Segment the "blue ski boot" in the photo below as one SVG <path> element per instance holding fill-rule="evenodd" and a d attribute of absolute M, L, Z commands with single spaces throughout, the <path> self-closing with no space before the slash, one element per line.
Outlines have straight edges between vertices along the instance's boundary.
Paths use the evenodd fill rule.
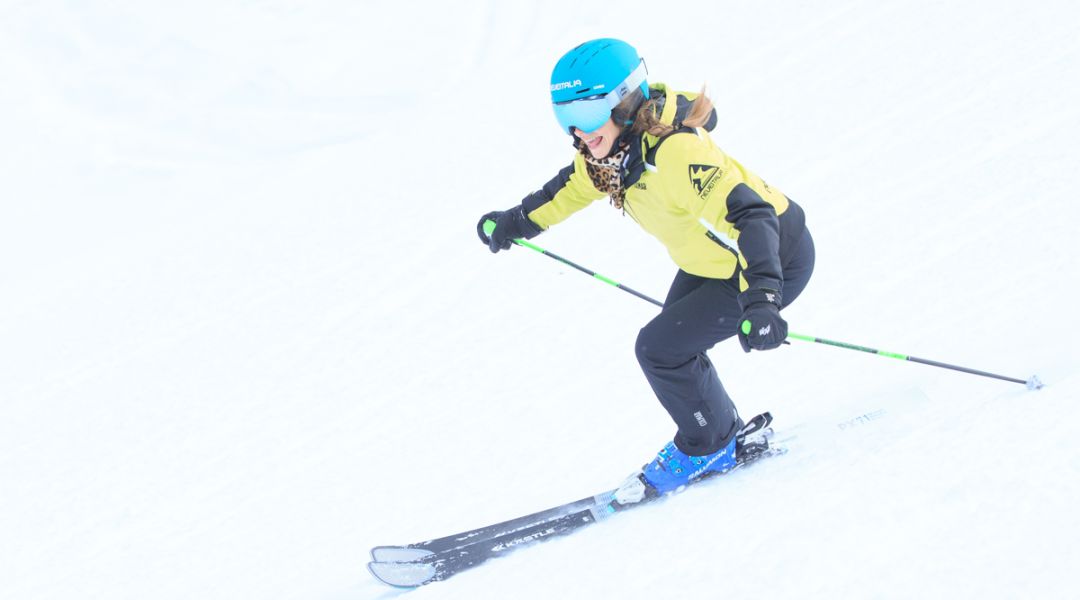
<path fill-rule="evenodd" d="M 707 474 L 728 471 L 741 463 L 754 460 L 769 451 L 770 426 L 773 419 L 771 413 L 765 412 L 754 417 L 742 426 L 732 441 L 718 452 L 704 456 L 689 456 L 677 449 L 673 442 L 669 442 L 660 452 L 654 460 L 628 477 L 613 494 L 615 511 L 646 500 L 651 500 L 663 494 L 680 488 Z"/>
<path fill-rule="evenodd" d="M 644 467 L 643 476 L 647 484 L 661 494 L 677 490 L 709 472 L 724 472 L 736 466 L 736 436 L 727 445 L 716 452 L 703 456 L 690 456 L 678 449 L 673 442 L 669 442 L 658 454 L 654 460 Z"/>

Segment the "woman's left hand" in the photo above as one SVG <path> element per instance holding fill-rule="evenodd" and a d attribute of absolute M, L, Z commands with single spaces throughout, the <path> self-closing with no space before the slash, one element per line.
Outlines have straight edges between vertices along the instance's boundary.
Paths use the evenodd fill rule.
<path fill-rule="evenodd" d="M 761 351 L 774 349 L 784 344 L 788 333 L 788 324 L 779 314 L 780 296 L 778 292 L 771 290 L 749 290 L 740 295 L 739 301 L 744 310 L 739 322 L 738 337 L 744 351 L 748 353 L 753 349 Z"/>

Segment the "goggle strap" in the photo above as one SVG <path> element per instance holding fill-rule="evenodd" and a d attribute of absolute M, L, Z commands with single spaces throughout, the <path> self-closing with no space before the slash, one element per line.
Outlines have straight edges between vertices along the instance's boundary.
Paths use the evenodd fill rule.
<path fill-rule="evenodd" d="M 637 67 L 614 90 L 605 95 L 608 106 L 613 109 L 628 95 L 635 89 L 639 87 L 647 78 L 647 69 L 643 59 L 641 59 Z"/>

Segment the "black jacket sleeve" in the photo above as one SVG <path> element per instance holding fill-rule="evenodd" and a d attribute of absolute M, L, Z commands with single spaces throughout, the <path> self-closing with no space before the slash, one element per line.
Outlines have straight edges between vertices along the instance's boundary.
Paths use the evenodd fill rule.
<path fill-rule="evenodd" d="M 738 244 L 742 260 L 742 271 L 750 290 L 771 290 L 777 292 L 781 292 L 783 279 L 780 252 L 780 220 L 773 206 L 761 198 L 759 194 L 745 184 L 740 183 L 733 188 L 727 198 L 727 213 L 726 218 L 739 232 Z"/>

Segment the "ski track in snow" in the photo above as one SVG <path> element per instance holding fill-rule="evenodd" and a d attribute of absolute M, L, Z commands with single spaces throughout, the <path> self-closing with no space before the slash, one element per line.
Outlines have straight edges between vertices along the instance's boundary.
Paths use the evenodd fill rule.
<path fill-rule="evenodd" d="M 492 257 L 473 237 L 479 214 L 511 206 L 566 164 L 571 149 L 552 121 L 544 84 L 557 55 L 586 38 L 615 35 L 638 45 L 655 80 L 695 91 L 705 82 L 721 114 L 717 144 L 804 205 L 819 253 L 816 273 L 804 296 L 784 312 L 794 331 L 1046 382 L 1043 391 L 804 342 L 748 357 L 732 342 L 710 351 L 744 416 L 771 409 L 790 453 L 574 535 L 529 548 L 409 595 L 422 598 L 774 597 L 781 598 L 996 598 L 1080 596 L 1071 568 L 1079 562 L 1080 447 L 1076 441 L 1080 329 L 1068 306 L 1078 287 L 1076 139 L 1080 133 L 1080 10 L 1072 3 L 953 2 L 683 3 L 676 10 L 692 27 L 673 25 L 654 4 L 521 3 L 377 4 L 325 1 L 130 4 L 7 3 L 0 12 L 0 282 L 0 598 L 38 599 L 397 598 L 363 569 L 370 546 L 416 541 L 504 519 L 613 487 L 672 436 L 672 426 L 637 370 L 631 344 L 656 308 L 521 248 Z M 658 244 L 600 201 L 534 242 L 657 298 L 675 271 Z"/>

